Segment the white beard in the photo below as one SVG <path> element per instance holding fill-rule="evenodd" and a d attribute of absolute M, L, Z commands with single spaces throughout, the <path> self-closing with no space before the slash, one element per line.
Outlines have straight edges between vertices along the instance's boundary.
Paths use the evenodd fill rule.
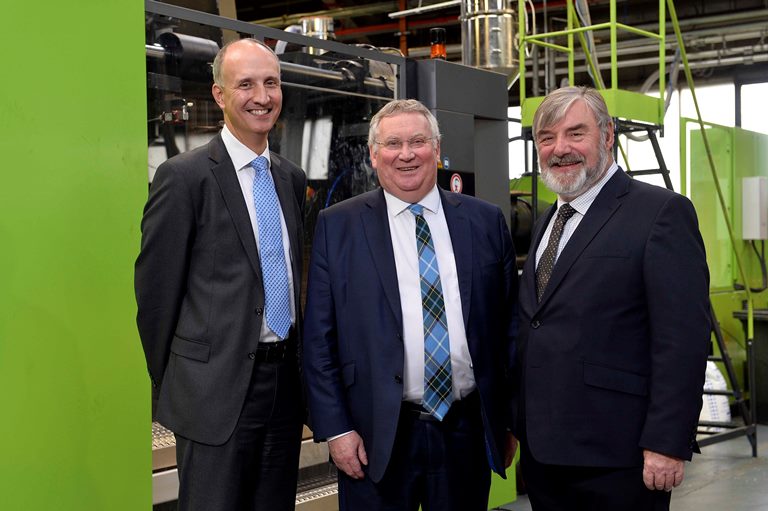
<path fill-rule="evenodd" d="M 583 159 L 575 158 L 571 156 L 560 158 L 553 156 L 545 164 L 540 164 L 541 170 L 540 175 L 543 182 L 550 190 L 558 195 L 575 198 L 584 193 L 603 177 L 607 168 L 610 155 L 606 149 L 601 147 L 599 155 L 599 159 L 596 166 L 592 167 L 587 167 Z M 564 174 L 560 175 L 552 170 L 552 166 L 558 164 L 565 162 L 580 162 L 582 167 L 574 174 Z"/>

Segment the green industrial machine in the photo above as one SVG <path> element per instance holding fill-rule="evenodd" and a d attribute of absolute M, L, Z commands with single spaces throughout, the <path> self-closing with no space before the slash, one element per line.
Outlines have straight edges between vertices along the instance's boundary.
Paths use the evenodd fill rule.
<path fill-rule="evenodd" d="M 0 508 L 6 511 L 148 510 L 151 505 L 149 383 L 135 325 L 135 303 L 132 284 L 133 264 L 139 245 L 139 224 L 146 193 L 146 143 L 144 83 L 143 10 L 142 2 L 106 2 L 89 0 L 73 3 L 46 0 L 34 3 L 14 2 L 3 4 L 2 57 L 4 70 L 0 93 L 0 151 L 4 157 L 0 195 L 0 430 Z"/>
<path fill-rule="evenodd" d="M 751 292 L 749 298 L 744 287 L 759 289 L 762 283 L 762 269 L 750 243 L 742 238 L 742 180 L 748 177 L 761 176 L 768 177 L 768 135 L 737 128 L 705 123 L 709 143 L 717 174 L 717 178 L 725 203 L 725 213 L 721 208 L 715 183 L 708 168 L 708 157 L 702 134 L 697 120 L 682 118 L 680 123 L 681 181 L 683 188 L 694 202 L 706 248 L 711 281 L 711 300 L 721 327 L 742 388 L 748 388 L 746 373 L 746 336 L 742 321 L 734 317 L 734 312 L 747 309 L 745 303 L 750 297 L 755 309 L 768 308 L 768 291 Z M 742 279 L 739 269 L 739 260 L 744 267 L 746 282 Z M 730 241 L 729 228 L 734 236 L 735 246 Z M 761 393 L 768 392 L 767 387 Z"/>

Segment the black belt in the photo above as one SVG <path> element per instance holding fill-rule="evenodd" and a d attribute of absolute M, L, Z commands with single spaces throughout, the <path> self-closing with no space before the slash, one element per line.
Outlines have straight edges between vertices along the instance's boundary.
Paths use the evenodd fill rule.
<path fill-rule="evenodd" d="M 296 343 L 286 340 L 284 341 L 266 343 L 259 342 L 253 358 L 258 362 L 280 362 L 290 357 L 295 356 L 296 352 Z"/>
<path fill-rule="evenodd" d="M 443 423 L 449 421 L 453 418 L 475 410 L 479 411 L 479 392 L 475 390 L 471 393 L 460 400 L 454 401 L 443 419 Z M 421 405 L 413 402 L 403 401 L 401 407 L 401 416 L 403 416 L 423 421 L 440 422 Z"/>

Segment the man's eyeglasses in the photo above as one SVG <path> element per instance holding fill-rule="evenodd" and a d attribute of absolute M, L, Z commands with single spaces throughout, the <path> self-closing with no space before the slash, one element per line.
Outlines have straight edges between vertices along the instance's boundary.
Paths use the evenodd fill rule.
<path fill-rule="evenodd" d="M 412 149 L 417 150 L 423 148 L 427 143 L 433 139 L 433 137 L 423 137 L 419 136 L 408 140 L 407 143 L 399 139 L 389 139 L 382 142 L 380 141 L 373 141 L 377 144 L 390 151 L 400 151 L 405 143 Z"/>

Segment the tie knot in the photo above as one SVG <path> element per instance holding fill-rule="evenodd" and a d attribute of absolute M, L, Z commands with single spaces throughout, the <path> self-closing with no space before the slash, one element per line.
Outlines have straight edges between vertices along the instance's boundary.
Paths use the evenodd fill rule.
<path fill-rule="evenodd" d="M 263 156 L 259 156 L 253 160 L 250 164 L 255 170 L 258 173 L 268 170 L 268 162 L 267 158 Z"/>
<path fill-rule="evenodd" d="M 558 217 L 562 217 L 564 221 L 566 221 L 571 218 L 577 211 L 568 203 L 564 203 L 558 210 Z"/>
<path fill-rule="evenodd" d="M 422 216 L 423 214 L 423 206 L 419 204 L 412 204 L 408 206 L 408 209 L 416 216 Z"/>

